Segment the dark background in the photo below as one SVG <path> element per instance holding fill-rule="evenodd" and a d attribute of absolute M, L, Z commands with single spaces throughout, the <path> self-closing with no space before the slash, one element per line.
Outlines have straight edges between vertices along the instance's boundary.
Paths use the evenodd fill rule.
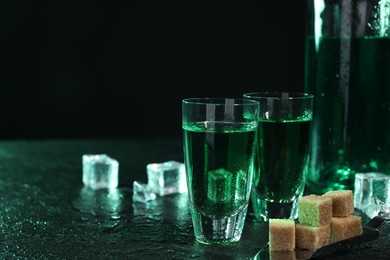
<path fill-rule="evenodd" d="M 244 92 L 272 90 L 303 90 L 304 70 L 305 1 L 238 1 L 217 3 L 152 1 L 32 1 L 0 1 L 0 139 L 26 138 L 30 139 L 53 138 L 124 138 L 177 137 L 181 136 L 181 99 L 188 97 L 222 96 L 227 97 L 241 97 Z"/>

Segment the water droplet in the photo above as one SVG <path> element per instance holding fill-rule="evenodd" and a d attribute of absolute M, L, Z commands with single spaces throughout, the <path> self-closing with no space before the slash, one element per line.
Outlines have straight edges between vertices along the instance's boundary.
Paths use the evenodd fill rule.
<path fill-rule="evenodd" d="M 113 214 L 112 216 L 111 214 L 111 219 L 116 220 L 120 219 L 120 215 L 118 214 Z"/>

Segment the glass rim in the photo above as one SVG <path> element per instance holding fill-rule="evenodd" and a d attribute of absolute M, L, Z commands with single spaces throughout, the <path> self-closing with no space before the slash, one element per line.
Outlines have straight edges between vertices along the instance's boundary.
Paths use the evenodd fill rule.
<path fill-rule="evenodd" d="M 310 99 L 314 98 L 314 95 L 304 92 L 299 92 L 279 91 L 267 91 L 261 92 L 263 91 L 259 91 L 257 92 L 248 92 L 243 94 L 244 99 L 245 98 L 256 98 L 260 99 L 271 98 L 279 98 L 283 96 L 283 94 L 288 94 L 287 99 L 291 100 L 292 99 Z"/>
<path fill-rule="evenodd" d="M 212 97 L 200 97 L 195 98 L 186 98 L 182 99 L 182 103 L 185 104 L 200 105 L 204 105 L 211 104 L 219 106 L 225 106 L 226 104 L 225 100 L 231 100 L 235 101 L 231 104 L 235 106 L 245 105 L 243 106 L 255 105 L 259 105 L 259 102 L 255 100 L 251 100 L 244 98 L 232 98 Z"/>

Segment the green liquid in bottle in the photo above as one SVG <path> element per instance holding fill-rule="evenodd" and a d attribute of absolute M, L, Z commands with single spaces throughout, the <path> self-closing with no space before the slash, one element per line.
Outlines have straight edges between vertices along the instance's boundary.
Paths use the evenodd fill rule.
<path fill-rule="evenodd" d="M 320 37 L 317 47 L 313 38 L 308 38 L 306 43 L 305 86 L 307 92 L 315 95 L 314 108 L 312 144 L 307 183 L 308 188 L 314 193 L 322 193 L 328 190 L 341 189 L 353 189 L 354 173 L 359 172 L 380 171 L 390 175 L 390 38 L 370 37 Z"/>

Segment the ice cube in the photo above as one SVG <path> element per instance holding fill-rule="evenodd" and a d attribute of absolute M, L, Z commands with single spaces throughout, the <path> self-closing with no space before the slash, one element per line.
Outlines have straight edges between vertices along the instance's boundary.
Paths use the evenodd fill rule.
<path fill-rule="evenodd" d="M 135 181 L 133 183 L 133 202 L 140 202 L 144 203 L 156 199 L 156 195 L 152 192 L 150 188 L 147 184 Z"/>
<path fill-rule="evenodd" d="M 99 189 L 112 188 L 116 188 L 118 185 L 118 179 L 119 165 L 118 161 L 112 158 L 105 154 L 86 154 L 82 156 L 82 162 L 83 176 L 82 178 L 83 184 L 95 190 Z"/>
<path fill-rule="evenodd" d="M 175 161 L 169 161 L 165 162 L 159 163 L 154 163 L 148 164 L 146 168 L 147 172 L 148 180 L 148 186 L 150 187 L 151 191 L 158 195 L 163 196 L 170 194 L 179 193 L 186 193 L 187 191 L 186 176 L 184 163 L 182 163 Z"/>
<path fill-rule="evenodd" d="M 355 208 L 359 209 L 365 213 L 371 218 L 379 215 L 383 216 L 388 214 L 390 206 L 390 176 L 386 175 L 382 173 L 374 172 L 367 173 L 355 173 L 354 192 L 354 204 Z"/>
<path fill-rule="evenodd" d="M 247 193 L 246 191 L 248 186 L 247 174 L 245 171 L 241 170 L 239 170 L 235 176 L 236 180 L 235 199 L 238 200 L 245 200 Z"/>
<path fill-rule="evenodd" d="M 217 203 L 218 202 L 226 202 L 231 200 L 232 192 L 232 177 L 233 179 L 232 173 L 226 170 L 221 168 L 222 169 L 217 169 L 212 171 L 208 171 L 208 177 L 207 198 L 212 201 Z"/>
<path fill-rule="evenodd" d="M 385 203 L 374 197 L 374 202 L 375 203 L 371 204 L 362 210 L 368 217 L 373 218 L 376 216 L 380 216 L 386 218 L 390 218 L 390 206 L 385 204 Z"/>

